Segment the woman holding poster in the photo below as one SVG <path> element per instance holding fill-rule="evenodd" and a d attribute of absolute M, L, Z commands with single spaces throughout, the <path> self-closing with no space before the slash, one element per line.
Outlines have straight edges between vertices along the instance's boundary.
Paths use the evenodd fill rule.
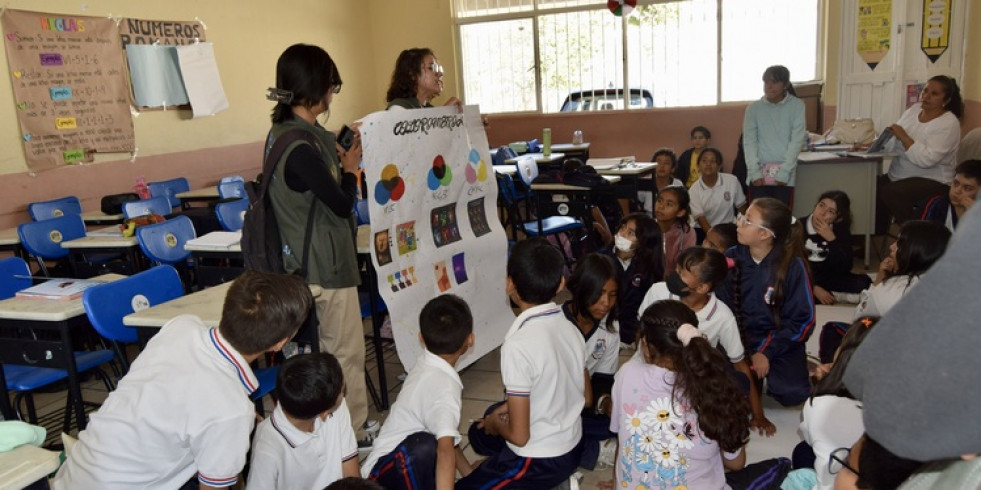
<path fill-rule="evenodd" d="M 443 79 L 444 71 L 430 48 L 412 48 L 402 51 L 397 59 L 396 64 L 386 98 L 387 110 L 396 107 L 406 109 L 412 109 L 433 107 L 431 101 L 442 93 L 444 84 Z M 462 102 L 457 97 L 452 97 L 444 104 L 462 106 Z"/>
<path fill-rule="evenodd" d="M 324 290 L 316 300 L 316 310 L 319 321 L 320 351 L 333 353 L 340 360 L 347 388 L 346 398 L 354 428 L 360 441 L 371 441 L 364 428 L 368 410 L 364 368 L 365 360 L 362 325 L 357 290 L 360 279 L 356 259 L 354 207 L 358 190 L 357 172 L 361 157 L 361 142 L 356 128 L 352 145 L 347 149 L 338 144 L 336 135 L 324 129 L 316 117 L 328 112 L 333 98 L 340 90 L 342 81 L 336 66 L 326 51 L 317 46 L 297 44 L 285 49 L 277 62 L 276 87 L 271 89 L 268 98 L 277 102 L 272 114 L 272 126 L 266 144 L 266 153 L 280 136 L 297 129 L 313 134 L 319 143 L 316 148 L 303 140 L 291 145 L 276 164 L 268 189 L 284 246 L 283 258 L 285 271 L 292 273 L 302 269 L 307 281 L 321 286 Z M 311 234 L 307 235 L 308 224 L 312 222 Z"/>

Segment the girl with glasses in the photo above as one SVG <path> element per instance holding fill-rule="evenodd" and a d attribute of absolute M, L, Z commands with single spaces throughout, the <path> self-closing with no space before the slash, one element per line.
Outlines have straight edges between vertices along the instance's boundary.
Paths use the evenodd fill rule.
<path fill-rule="evenodd" d="M 857 303 L 857 294 L 870 286 L 871 278 L 866 274 L 855 274 L 851 272 L 854 260 L 850 230 L 851 221 L 850 200 L 847 194 L 838 190 L 831 190 L 820 195 L 811 215 L 801 219 L 805 227 L 805 249 L 813 277 L 815 298 L 822 304 L 830 305 L 839 300 L 849 300 L 844 302 Z"/>
<path fill-rule="evenodd" d="M 754 376 L 767 382 L 767 393 L 784 406 L 800 405 L 810 396 L 810 384 L 805 349 L 805 344 L 814 329 L 815 310 L 808 268 L 803 256 L 802 241 L 802 226 L 792 217 L 790 209 L 784 203 L 772 198 L 761 198 L 753 201 L 744 216 L 739 221 L 737 232 L 738 245 L 726 251 L 726 256 L 734 259 L 735 265 L 728 277 L 716 290 L 716 295 L 734 311 L 744 329 L 745 349 L 749 354 Z"/>
<path fill-rule="evenodd" d="M 432 100 L 441 94 L 444 86 L 443 78 L 444 74 L 442 66 L 438 62 L 433 52 L 428 48 L 413 48 L 402 51 L 396 61 L 386 99 L 388 109 L 396 108 L 412 109 L 433 107 Z M 444 104 L 462 106 L 462 102 L 457 97 L 452 97 Z"/>

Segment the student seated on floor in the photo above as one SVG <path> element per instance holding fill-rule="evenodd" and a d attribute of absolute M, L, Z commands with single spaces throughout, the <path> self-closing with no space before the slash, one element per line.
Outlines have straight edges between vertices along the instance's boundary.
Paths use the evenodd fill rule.
<path fill-rule="evenodd" d="M 341 367 L 337 359 L 328 353 L 298 355 L 286 360 L 279 368 L 276 387 L 279 402 L 271 416 L 260 423 L 254 435 L 248 483 L 248 489 L 297 488 L 321 488 L 343 477 L 359 476 L 357 441 L 350 420 L 350 414 L 344 398 L 344 382 Z"/>
<path fill-rule="evenodd" d="M 225 298 L 220 325 L 208 328 L 194 315 L 180 315 L 165 324 L 132 364 L 131 368 L 92 418 L 54 480 L 54 489 L 210 488 L 232 486 L 244 466 L 255 419 L 255 408 L 248 396 L 259 386 L 249 364 L 267 352 L 277 352 L 293 337 L 311 309 L 313 298 L 304 280 L 297 276 L 247 271 L 233 282 Z"/>
<path fill-rule="evenodd" d="M 549 489 L 567 481 L 578 465 L 582 450 L 580 414 L 588 397 L 585 391 L 585 344 L 582 336 L 563 314 L 560 307 L 551 301 L 564 285 L 562 274 L 564 261 L 560 252 L 543 238 L 530 238 L 515 245 L 508 263 L 506 290 L 510 299 L 522 310 L 507 333 L 501 349 L 501 373 L 507 399 L 488 408 L 484 418 L 471 425 L 468 436 L 475 452 L 489 457 L 456 484 L 458 490 L 485 488 Z"/>
<path fill-rule="evenodd" d="M 958 165 L 955 169 L 955 174 L 948 193 L 935 196 L 928 201 L 920 219 L 937 222 L 943 224 L 953 233 L 960 219 L 975 202 L 981 182 L 981 160 L 966 160 Z"/>
<path fill-rule="evenodd" d="M 456 295 L 444 294 L 429 301 L 422 310 L 419 317 L 420 337 L 426 348 L 412 368 L 370 453 L 361 468 L 361 474 L 389 489 L 444 490 L 453 489 L 457 469 L 465 477 L 471 470 L 468 460 L 457 446 L 461 438 L 458 430 L 460 422 L 463 386 L 455 369 L 456 362 L 474 343 L 472 315 L 467 304 Z"/>

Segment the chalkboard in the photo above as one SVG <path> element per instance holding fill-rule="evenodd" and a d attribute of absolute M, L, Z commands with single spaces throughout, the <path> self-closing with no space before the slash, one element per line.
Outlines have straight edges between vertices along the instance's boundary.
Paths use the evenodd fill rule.
<path fill-rule="evenodd" d="M 0 18 L 15 101 L 28 166 L 34 171 L 54 168 L 62 165 L 92 161 L 95 152 L 132 152 L 135 147 L 134 129 L 130 111 L 128 86 L 118 27 L 111 18 L 44 13 L 6 9 Z"/>

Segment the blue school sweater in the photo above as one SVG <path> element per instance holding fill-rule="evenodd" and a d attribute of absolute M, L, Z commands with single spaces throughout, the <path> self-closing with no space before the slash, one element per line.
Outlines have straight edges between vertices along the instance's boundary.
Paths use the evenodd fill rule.
<path fill-rule="evenodd" d="M 740 269 L 740 307 L 745 334 L 745 347 L 749 353 L 760 352 L 772 359 L 779 356 L 796 342 L 806 342 L 812 333 L 815 322 L 815 308 L 810 280 L 803 259 L 795 258 L 785 279 L 783 302 L 779 310 L 779 328 L 770 304 L 773 295 L 776 270 L 779 266 L 777 249 L 773 249 L 759 264 L 755 262 L 746 246 L 738 245 L 726 250 L 725 255 L 734 259 Z M 715 290 L 717 297 L 729 306 L 736 315 L 741 314 L 734 305 L 734 291 L 735 269 Z"/>

